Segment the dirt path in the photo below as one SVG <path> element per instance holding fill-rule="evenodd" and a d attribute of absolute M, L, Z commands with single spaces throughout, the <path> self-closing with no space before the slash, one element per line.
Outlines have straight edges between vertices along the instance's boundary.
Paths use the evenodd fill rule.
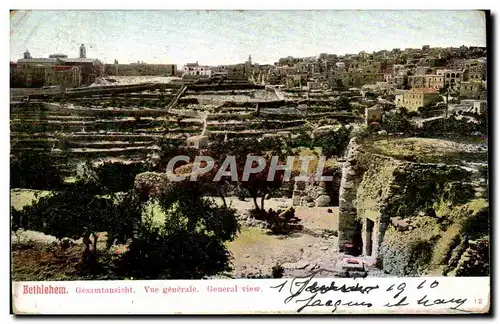
<path fill-rule="evenodd" d="M 288 235 L 272 235 L 267 230 L 255 227 L 244 227 L 235 240 L 227 245 L 232 255 L 232 262 L 233 270 L 231 275 L 236 278 L 241 277 L 271 275 L 273 266 L 279 264 L 284 267 L 284 277 L 291 277 L 312 271 L 319 268 L 335 270 L 343 256 L 337 250 L 337 237 L 332 234 L 338 229 L 338 207 L 324 207 L 310 208 L 297 206 L 295 216 L 300 219 L 300 224 L 304 227 L 302 231 L 292 233 Z M 230 197 L 227 202 L 239 211 L 241 215 L 254 207 L 251 199 L 243 201 Z M 291 199 L 270 199 L 265 201 L 265 209 L 275 209 L 291 206 Z"/>

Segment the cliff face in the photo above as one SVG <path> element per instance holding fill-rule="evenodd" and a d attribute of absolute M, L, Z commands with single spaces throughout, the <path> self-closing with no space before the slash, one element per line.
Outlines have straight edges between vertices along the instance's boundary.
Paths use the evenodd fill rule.
<path fill-rule="evenodd" d="M 488 217 L 478 218 L 478 210 L 487 211 L 488 202 L 484 199 L 477 199 L 483 190 L 472 183 L 474 171 L 455 165 L 409 162 L 365 151 L 360 143 L 354 137 L 349 144 L 343 168 L 339 194 L 339 248 L 342 252 L 345 243 L 354 243 L 363 255 L 368 255 L 378 259 L 380 265 L 385 272 L 396 276 L 420 275 L 431 270 L 446 268 L 443 272 L 452 272 L 447 268 L 455 269 L 457 261 L 449 261 L 451 253 L 462 254 L 457 247 L 463 239 L 457 236 L 465 235 L 473 228 L 481 228 L 480 233 L 485 232 Z M 475 225 L 463 225 L 466 221 Z M 472 203 L 473 209 L 465 207 Z"/>

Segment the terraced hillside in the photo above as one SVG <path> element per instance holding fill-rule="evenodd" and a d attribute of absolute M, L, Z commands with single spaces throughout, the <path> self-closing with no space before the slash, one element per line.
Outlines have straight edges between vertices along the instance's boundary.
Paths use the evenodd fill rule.
<path fill-rule="evenodd" d="M 64 156 L 75 162 L 82 159 L 100 160 L 109 159 L 124 161 L 144 160 L 148 156 L 159 150 L 158 142 L 182 145 L 187 136 L 201 132 L 203 124 L 199 121 L 166 114 L 166 108 L 182 88 L 173 86 L 168 88 L 164 83 L 156 87 L 149 85 L 108 87 L 76 89 L 66 93 L 46 94 L 36 93 L 20 101 L 11 101 L 11 144 L 13 153 L 22 150 L 39 150 L 50 151 L 54 157 Z"/>
<path fill-rule="evenodd" d="M 201 113 L 206 116 L 207 133 L 211 140 L 238 137 L 260 137 L 266 134 L 282 136 L 293 134 L 304 127 L 315 128 L 315 124 L 325 119 L 335 120 L 345 123 L 361 121 L 360 115 L 355 112 L 342 111 L 333 99 L 328 98 L 314 99 L 284 99 L 279 92 L 271 88 L 259 89 L 227 90 L 202 90 L 189 88 L 176 106 L 176 112 L 190 113 L 195 115 Z"/>
<path fill-rule="evenodd" d="M 182 146 L 188 136 L 207 134 L 211 140 L 239 137 L 290 136 L 306 126 L 310 129 L 316 128 L 322 120 L 337 120 L 343 123 L 359 121 L 360 115 L 355 112 L 340 110 L 339 105 L 329 97 L 307 98 L 299 97 L 290 99 L 275 89 L 251 84 L 241 80 L 222 79 L 208 81 L 192 80 L 181 83 L 151 83 L 88 87 L 57 91 L 12 91 L 11 96 L 11 143 L 13 153 L 20 150 L 48 150 L 55 156 L 69 157 L 73 162 L 83 159 L 99 160 L 108 159 L 124 161 L 143 161 L 160 150 L 159 142 Z"/>

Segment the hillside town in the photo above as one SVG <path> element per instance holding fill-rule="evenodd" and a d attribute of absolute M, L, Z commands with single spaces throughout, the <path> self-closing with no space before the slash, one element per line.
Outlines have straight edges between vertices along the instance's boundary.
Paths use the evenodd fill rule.
<path fill-rule="evenodd" d="M 259 64 L 249 55 L 245 63 L 213 66 L 197 62 L 184 64 L 106 63 L 94 57 L 82 43 L 77 54 L 54 54 L 42 58 L 26 50 L 22 59 L 10 63 L 11 197 L 13 248 L 13 275 L 19 280 L 72 280 L 76 278 L 111 279 L 137 278 L 156 279 L 294 277 L 324 268 L 339 277 L 374 276 L 446 276 L 489 275 L 487 47 L 470 46 L 405 48 L 342 55 L 325 53 L 303 58 L 285 57 L 272 64 Z M 294 164 L 291 182 L 278 177 L 266 182 L 257 177 L 216 180 L 209 171 L 195 184 L 170 182 L 165 171 L 170 159 L 179 156 L 210 156 L 218 169 L 227 156 L 261 155 L 270 164 L 270 156 L 312 157 L 311 171 L 322 162 L 323 175 L 331 176 L 331 182 L 312 177 L 295 181 L 301 168 Z M 191 162 L 181 164 L 172 172 L 178 175 L 192 175 L 199 166 Z M 60 262 L 68 258 L 79 262 Z"/>
<path fill-rule="evenodd" d="M 366 93 L 377 96 L 378 101 L 415 111 L 438 105 L 444 95 L 450 96 L 459 109 L 486 110 L 486 47 L 466 47 L 432 48 L 426 44 L 416 49 L 409 48 L 402 50 L 397 48 L 370 53 L 362 52 L 355 54 L 341 55 L 322 53 L 315 57 L 297 58 L 291 57 L 281 58 L 272 65 L 253 63 L 250 55 L 245 63 L 231 65 L 211 66 L 194 63 L 188 63 L 179 68 L 174 64 L 148 64 L 140 61 L 128 64 L 119 64 L 117 60 L 112 64 L 105 64 L 98 59 L 86 57 L 86 48 L 82 43 L 78 58 L 69 58 L 64 54 L 53 54 L 46 58 L 34 58 L 27 49 L 22 59 L 10 63 L 12 87 L 51 87 L 73 88 L 92 84 L 101 78 L 117 76 L 148 76 L 179 77 L 190 80 L 202 80 L 206 78 L 234 77 L 248 80 L 254 84 L 278 86 L 297 91 L 301 91 L 310 96 L 338 96 L 342 91 L 357 94 L 351 98 L 355 102 L 362 102 Z"/>

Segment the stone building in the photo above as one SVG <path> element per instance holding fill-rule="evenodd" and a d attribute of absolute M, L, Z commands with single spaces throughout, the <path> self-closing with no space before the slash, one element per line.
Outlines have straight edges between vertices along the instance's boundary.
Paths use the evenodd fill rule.
<path fill-rule="evenodd" d="M 323 176 L 331 176 L 333 177 L 332 181 L 326 181 L 320 182 L 316 180 L 316 176 L 315 174 L 309 177 L 308 181 L 296 181 L 293 183 L 292 206 L 322 207 L 333 206 L 338 206 L 339 202 L 340 174 L 340 168 L 326 168 L 323 172 Z"/>
<path fill-rule="evenodd" d="M 443 76 L 444 78 L 444 86 L 454 90 L 458 90 L 460 87 L 460 83 L 462 82 L 464 74 L 462 70 L 440 69 L 436 70 L 436 72 L 437 76 Z"/>
<path fill-rule="evenodd" d="M 465 66 L 464 81 L 477 81 L 486 80 L 486 61 L 482 59 L 470 59 L 472 60 L 467 60 L 464 65 Z"/>
<path fill-rule="evenodd" d="M 228 72 L 227 73 L 228 77 L 239 77 L 241 78 L 248 77 L 248 73 L 246 69 L 248 67 L 244 64 L 237 64 L 233 65 L 230 65 L 226 68 L 228 68 Z"/>
<path fill-rule="evenodd" d="M 415 75 L 418 76 L 425 76 L 427 74 L 432 74 L 433 72 L 433 68 L 432 70 L 430 66 L 417 66 L 415 69 Z"/>
<path fill-rule="evenodd" d="M 209 142 L 208 137 L 209 136 L 199 135 L 198 136 L 194 136 L 188 137 L 186 141 L 186 145 L 189 147 L 193 147 L 198 149 L 202 149 L 208 147 Z"/>
<path fill-rule="evenodd" d="M 425 75 L 411 75 L 413 76 L 408 76 L 408 85 L 413 89 L 424 88 L 425 86 Z"/>
<path fill-rule="evenodd" d="M 366 170 L 360 165 L 365 153 L 361 150 L 358 138 L 352 138 L 348 146 L 346 160 L 343 165 L 339 194 L 339 219 L 338 238 L 339 250 L 356 255 L 360 254 L 376 258 L 378 257 L 385 232 L 389 224 L 389 218 L 381 211 L 381 204 L 390 193 L 391 179 L 390 175 L 398 166 L 398 162 L 383 156 L 370 156 L 370 159 L 382 159 L 376 163 L 386 171 L 381 176 L 380 170 Z M 381 182 L 374 184 L 373 181 Z"/>
<path fill-rule="evenodd" d="M 451 110 L 459 115 L 463 112 L 471 112 L 479 114 L 484 113 L 486 113 L 488 109 L 487 101 L 485 100 L 463 99 L 465 100 L 461 100 L 459 104 L 454 104 L 450 105 L 450 110 Z"/>
<path fill-rule="evenodd" d="M 353 62 L 350 66 L 348 71 L 350 76 L 354 78 L 359 75 L 360 75 L 359 81 L 359 85 L 354 85 L 357 86 L 367 84 L 374 84 L 378 81 L 384 81 L 384 75 L 381 71 L 381 62 L 372 60 L 367 61 Z"/>
<path fill-rule="evenodd" d="M 445 78 L 442 76 L 435 74 L 425 75 L 425 83 L 424 87 L 427 88 L 432 88 L 438 90 L 444 88 L 445 82 Z"/>
<path fill-rule="evenodd" d="M 52 67 L 45 70 L 45 86 L 55 85 L 59 85 L 66 88 L 77 87 L 81 86 L 82 80 L 82 75 L 79 66 L 71 66 L 57 65 Z"/>
<path fill-rule="evenodd" d="M 361 237 L 356 237 L 360 229 L 360 224 L 357 220 L 356 203 L 357 188 L 361 180 L 358 173 L 358 168 L 356 160 L 357 150 L 359 146 L 357 138 L 352 138 L 347 149 L 346 160 L 343 164 L 342 169 L 342 173 L 339 192 L 339 205 L 338 238 L 339 251 L 345 251 L 346 244 L 356 244 L 361 245 Z"/>
<path fill-rule="evenodd" d="M 418 89 L 412 89 L 401 93 L 396 96 L 395 102 L 397 107 L 402 107 L 406 108 L 410 111 L 417 111 L 419 107 L 426 107 L 439 100 L 440 96 L 436 89 L 428 88 L 422 88 Z"/>
<path fill-rule="evenodd" d="M 212 71 L 211 67 L 207 66 L 199 65 L 197 61 L 196 63 L 188 63 L 183 67 L 183 71 L 184 75 L 205 76 L 209 77 L 212 75 Z"/>
<path fill-rule="evenodd" d="M 228 66 L 224 65 L 218 65 L 220 66 L 216 66 L 212 67 L 212 75 L 228 76 Z"/>
<path fill-rule="evenodd" d="M 96 78 L 104 75 L 104 64 L 97 59 L 87 58 L 59 58 L 58 61 L 60 65 L 71 66 L 76 66 L 80 68 L 81 74 L 81 79 L 83 84 L 90 84 L 94 82 Z"/>
<path fill-rule="evenodd" d="M 20 74 L 24 81 L 25 86 L 30 87 L 40 87 L 46 85 L 53 85 L 54 80 L 61 80 L 65 85 L 72 84 L 92 84 L 97 77 L 104 75 L 104 65 L 99 60 L 85 57 L 73 58 L 69 58 L 64 54 L 52 54 L 47 58 L 32 58 L 30 52 L 26 51 L 22 59 L 17 60 L 17 66 Z M 80 56 L 86 56 L 85 47 L 80 49 Z M 80 78 L 68 76 L 80 72 Z M 51 80 L 45 80 L 46 74 Z M 54 75 L 61 71 L 57 77 Z M 63 65 L 70 68 L 62 68 Z M 53 69 L 58 65 L 60 68 Z M 75 69 L 70 67 L 76 67 Z"/>
<path fill-rule="evenodd" d="M 19 76 L 23 81 L 24 86 L 29 87 L 40 87 L 45 85 L 45 71 L 50 68 L 57 64 L 57 59 L 53 58 L 32 58 L 28 51 L 25 52 L 24 58 L 17 61 L 17 72 Z"/>
<path fill-rule="evenodd" d="M 83 43 L 80 47 L 79 58 L 86 58 L 86 49 Z"/>
<path fill-rule="evenodd" d="M 417 88 L 415 89 L 424 88 L 432 88 L 438 90 L 444 87 L 444 85 L 445 79 L 443 75 L 431 74 L 427 74 L 425 75 L 421 75 L 409 76 L 408 79 L 408 84 L 409 84 L 411 88 Z"/>
<path fill-rule="evenodd" d="M 288 75 L 286 78 L 286 86 L 289 88 L 302 88 L 302 87 L 307 85 L 307 80 L 306 76 L 298 74 L 293 74 L 295 75 Z"/>
<path fill-rule="evenodd" d="M 373 123 L 379 123 L 380 125 L 382 118 L 382 107 L 378 105 L 376 105 L 370 108 L 365 108 L 365 123 L 367 127 Z"/>
<path fill-rule="evenodd" d="M 463 82 L 460 84 L 459 93 L 461 97 L 469 99 L 484 100 L 486 99 L 486 88 L 484 83 L 480 81 L 469 81 L 467 82 Z"/>

